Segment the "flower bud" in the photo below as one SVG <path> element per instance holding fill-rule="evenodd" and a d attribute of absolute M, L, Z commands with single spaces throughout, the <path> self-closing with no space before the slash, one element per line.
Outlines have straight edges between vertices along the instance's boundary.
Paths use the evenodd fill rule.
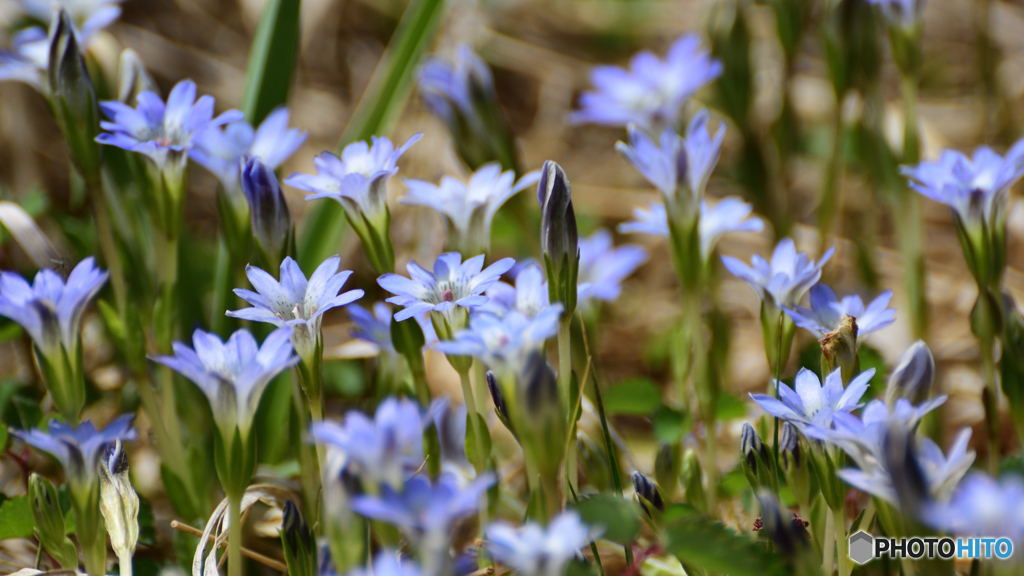
<path fill-rule="evenodd" d="M 74 545 L 65 535 L 65 521 L 56 489 L 50 481 L 34 473 L 30 476 L 29 485 L 29 495 L 31 499 L 32 512 L 34 521 L 34 533 L 42 546 L 57 560 L 61 567 L 67 570 L 76 570 L 78 566 L 77 551 Z"/>
<path fill-rule="evenodd" d="M 788 558 L 793 558 L 802 551 L 808 545 L 808 534 L 802 520 L 788 513 L 784 513 L 776 497 L 770 492 L 766 490 L 761 490 L 756 493 L 761 509 L 761 526 L 779 553 Z"/>
<path fill-rule="evenodd" d="M 860 365 L 857 347 L 857 326 L 856 319 L 846 314 L 840 320 L 840 324 L 836 329 L 826 335 L 819 341 L 822 351 L 822 365 L 823 373 L 830 373 L 838 368 L 842 370 L 842 379 L 844 383 L 849 382 L 851 378 L 860 372 Z"/>
<path fill-rule="evenodd" d="M 559 396 L 556 374 L 547 363 L 542 353 L 534 351 L 528 359 L 520 377 L 521 401 L 517 404 L 521 409 L 517 422 L 522 425 L 517 427 L 526 452 L 534 461 L 535 466 L 541 475 L 548 474 L 556 475 L 560 472 L 566 434 L 566 423 Z"/>
<path fill-rule="evenodd" d="M 495 411 L 502 423 L 508 428 L 510 432 L 515 433 L 508 414 L 508 408 L 505 399 L 496 379 L 495 374 L 491 371 L 486 371 L 486 380 L 488 389 L 495 407 Z"/>
<path fill-rule="evenodd" d="M 280 534 L 285 560 L 288 568 L 288 573 L 293 576 L 314 576 L 318 574 L 318 563 L 316 539 L 299 510 L 292 501 L 288 500 L 284 505 L 283 518 Z"/>
<path fill-rule="evenodd" d="M 288 207 L 274 172 L 256 158 L 250 158 L 243 168 L 241 176 L 242 190 L 249 204 L 252 232 L 258 252 L 264 260 L 263 264 L 269 269 L 278 267 L 294 242 L 294 231 Z"/>
<path fill-rule="evenodd" d="M 811 471 L 807 463 L 807 455 L 804 448 L 801 444 L 798 432 L 792 424 L 786 422 L 781 424 L 779 438 L 779 454 L 782 470 L 788 485 L 801 509 L 809 505 L 811 498 Z"/>
<path fill-rule="evenodd" d="M 918 462 L 914 437 L 902 422 L 891 421 L 884 433 L 882 444 L 885 466 L 891 478 L 892 483 L 900 508 L 908 518 L 916 518 L 922 507 L 930 497 L 927 480 Z"/>
<path fill-rule="evenodd" d="M 648 516 L 653 518 L 658 512 L 663 512 L 665 507 L 658 486 L 649 478 L 638 471 L 634 471 L 632 475 L 632 480 L 635 492 L 644 511 Z"/>
<path fill-rule="evenodd" d="M 885 399 L 887 404 L 892 407 L 898 398 L 903 398 L 915 404 L 925 401 L 930 395 L 935 379 L 935 362 L 931 350 L 924 341 L 918 340 L 905 352 L 888 380 Z"/>
<path fill-rule="evenodd" d="M 685 495 L 686 502 L 702 513 L 707 513 L 707 500 L 703 485 L 703 475 L 701 466 L 696 454 L 691 448 L 683 455 L 681 477 Z"/>
<path fill-rule="evenodd" d="M 755 428 L 748 423 L 744 423 L 741 434 L 741 445 L 742 465 L 748 481 L 755 491 L 763 486 L 774 491 L 777 484 L 775 473 L 774 460 L 768 449 L 763 443 Z"/>
<path fill-rule="evenodd" d="M 118 101 L 130 104 L 136 101 L 138 95 L 144 92 L 150 92 L 154 94 L 159 94 L 159 89 L 145 67 L 140 57 L 134 50 L 127 48 L 121 52 L 118 71 L 119 75 L 118 90 Z"/>
<path fill-rule="evenodd" d="M 47 78 L 52 110 L 65 137 L 72 162 L 89 185 L 99 184 L 100 156 L 99 145 L 94 141 L 99 132 L 98 105 L 92 81 L 82 57 L 72 21 L 63 8 L 54 12 L 50 24 Z"/>
<path fill-rule="evenodd" d="M 661 444 L 655 459 L 655 479 L 657 483 L 663 490 L 665 499 L 670 501 L 674 499 L 677 493 L 681 468 L 681 446 L 677 443 L 666 443 Z"/>
<path fill-rule="evenodd" d="M 130 482 L 128 471 L 128 460 L 121 441 L 117 440 L 109 446 L 100 465 L 100 508 L 113 549 L 120 559 L 131 558 L 136 546 L 139 530 L 138 519 L 139 499 Z"/>
<path fill-rule="evenodd" d="M 541 244 L 548 280 L 549 298 L 552 303 L 559 302 L 564 306 L 563 314 L 567 319 L 575 312 L 576 303 L 579 251 L 577 226 L 572 204 L 570 184 L 562 168 L 553 161 L 546 161 L 543 167 L 537 193 L 542 212 L 541 231 Z"/>

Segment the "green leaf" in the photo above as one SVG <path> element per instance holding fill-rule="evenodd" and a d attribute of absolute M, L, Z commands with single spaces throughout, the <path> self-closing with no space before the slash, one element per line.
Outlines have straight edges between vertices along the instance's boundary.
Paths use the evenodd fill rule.
<path fill-rule="evenodd" d="M 662 404 L 661 391 L 653 381 L 645 378 L 638 378 L 619 383 L 606 390 L 603 395 L 604 404 L 606 413 L 613 414 L 645 415 L 654 412 Z"/>
<path fill-rule="evenodd" d="M 653 422 L 653 430 L 656 437 L 662 442 L 669 443 L 676 443 L 689 428 L 687 416 L 666 406 L 661 406 L 654 415 Z"/>
<path fill-rule="evenodd" d="M 732 576 L 764 576 L 785 574 L 784 563 L 779 557 L 766 551 L 764 546 L 734 532 L 722 524 L 703 517 L 691 516 L 682 518 L 666 529 L 664 546 L 667 551 L 675 555 L 685 565 L 699 567 L 709 573 L 726 573 Z"/>
<path fill-rule="evenodd" d="M 402 109 L 411 90 L 413 75 L 421 57 L 431 44 L 445 10 L 446 0 L 411 0 L 387 49 L 357 107 L 339 143 L 339 148 L 356 141 L 369 140 L 370 136 L 387 134 L 394 120 Z M 309 210 L 310 218 L 303 227 L 298 250 L 301 267 L 312 269 L 336 250 L 342 231 L 343 210 L 337 202 L 320 202 L 316 210 Z"/>
<path fill-rule="evenodd" d="M 287 102 L 293 76 L 299 42 L 300 0 L 268 0 L 263 9 L 258 29 L 251 48 L 242 103 L 242 110 L 247 120 L 256 127 L 275 108 Z"/>
<path fill-rule="evenodd" d="M 491 452 L 491 441 L 488 428 L 486 422 L 479 414 L 471 413 L 467 413 L 465 445 L 465 450 L 467 458 L 476 470 L 482 470 L 485 463 Z M 472 424 L 471 418 L 476 418 L 478 426 L 481 432 L 483 456 L 481 458 L 477 453 L 477 443 L 475 433 L 475 428 Z"/>
<path fill-rule="evenodd" d="M 605 530 L 603 538 L 622 544 L 627 544 L 635 540 L 639 532 L 640 526 L 637 507 L 620 497 L 610 494 L 599 494 L 579 501 L 575 507 L 584 523 L 596 526 L 603 526 Z"/>
<path fill-rule="evenodd" d="M 30 538 L 33 533 L 34 523 L 32 511 L 28 494 L 8 499 L 0 506 L 0 540 L 14 538 Z"/>
<path fill-rule="evenodd" d="M 743 418 L 747 415 L 747 403 L 731 394 L 722 392 L 717 398 L 716 407 L 716 419 L 719 421 L 724 421 Z"/>

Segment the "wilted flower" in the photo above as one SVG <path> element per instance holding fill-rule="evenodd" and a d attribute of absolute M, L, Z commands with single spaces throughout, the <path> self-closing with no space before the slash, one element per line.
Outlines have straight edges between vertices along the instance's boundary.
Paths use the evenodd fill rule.
<path fill-rule="evenodd" d="M 580 303 L 592 298 L 604 301 L 614 301 L 621 294 L 621 283 L 648 259 L 648 251 L 640 246 L 628 244 L 615 247 L 610 233 L 604 229 L 599 229 L 590 236 L 579 241 L 580 255 L 578 277 L 578 296 Z"/>
<path fill-rule="evenodd" d="M 567 563 L 580 555 L 580 550 L 604 531 L 603 527 L 590 527 L 582 522 L 577 513 L 573 511 L 565 511 L 550 520 L 546 528 L 534 522 L 518 527 L 502 522 L 493 523 L 487 527 L 485 534 L 487 548 L 497 561 L 521 574 L 539 576 L 561 576 Z"/>
<path fill-rule="evenodd" d="M 114 419 L 103 429 L 97 430 L 91 421 L 86 420 L 76 427 L 72 427 L 57 420 L 50 420 L 47 431 L 36 429 L 28 431 L 10 429 L 11 435 L 36 448 L 50 454 L 60 462 L 69 481 L 78 486 L 86 486 L 98 481 L 99 467 L 109 445 L 118 440 L 130 441 L 135 439 L 136 433 L 132 426 L 135 414 L 124 414 Z"/>
<path fill-rule="evenodd" d="M 779 242 L 774 251 L 770 263 L 758 255 L 753 255 L 750 266 L 735 258 L 722 255 L 722 261 L 728 270 L 751 287 L 762 301 L 767 298 L 780 307 L 787 306 L 793 307 L 808 289 L 819 281 L 821 269 L 833 254 L 834 248 L 828 250 L 817 263 L 807 257 L 806 253 L 797 253 L 794 242 L 789 238 L 785 238 Z"/>
<path fill-rule="evenodd" d="M 347 576 L 421 576 L 422 572 L 414 562 L 408 561 L 402 561 L 395 551 L 381 550 L 373 559 L 372 568 L 361 568 L 355 569 L 347 573 Z"/>
<path fill-rule="evenodd" d="M 792 423 L 802 430 L 809 425 L 825 428 L 830 428 L 834 414 L 841 411 L 849 412 L 857 408 L 860 399 L 866 391 L 875 370 L 869 369 L 852 379 L 844 391 L 840 370 L 836 370 L 827 375 L 823 387 L 816 374 L 802 367 L 795 379 L 795 391 L 784 383 L 778 381 L 774 383 L 779 389 L 780 400 L 763 394 L 751 394 L 751 398 L 763 409 L 773 416 Z"/>
<path fill-rule="evenodd" d="M 722 74 L 723 68 L 721 63 L 711 58 L 710 53 L 701 48 L 701 39 L 696 35 L 686 35 L 675 41 L 669 50 L 665 61 L 648 51 L 642 51 L 631 58 L 629 70 L 614 66 L 599 66 L 592 69 L 591 80 L 597 90 L 584 93 L 580 99 L 581 110 L 570 116 L 573 122 L 622 126 L 633 123 L 650 130 L 662 127 L 676 127 L 683 103 L 702 87 Z"/>
<path fill-rule="evenodd" d="M 365 517 L 399 526 L 414 540 L 431 533 L 447 533 L 456 521 L 474 513 L 477 509 L 481 496 L 496 480 L 491 473 L 485 473 L 464 487 L 460 487 L 457 479 L 451 475 L 444 474 L 433 484 L 427 479 L 417 476 L 406 481 L 403 492 L 397 492 L 387 485 L 382 486 L 380 496 L 361 495 L 352 499 L 352 509 Z"/>
<path fill-rule="evenodd" d="M 258 158 L 250 158 L 242 169 L 241 186 L 249 206 L 252 235 L 262 259 L 269 263 L 274 264 L 280 260 L 282 255 L 286 253 L 293 242 L 293 228 L 288 206 L 272 168 L 264 164 Z"/>
<path fill-rule="evenodd" d="M 1017 474 L 1005 474 L 998 480 L 976 471 L 965 478 L 948 502 L 933 503 L 925 507 L 923 514 L 924 520 L 939 530 L 948 530 L 959 536 L 1008 537 L 1016 544 L 1024 540 L 1024 482 Z"/>
<path fill-rule="evenodd" d="M 630 143 L 617 142 L 616 149 L 631 162 L 642 175 L 662 193 L 667 207 L 672 214 L 691 215 L 700 206 L 708 180 L 719 158 L 721 145 L 725 134 L 725 127 L 722 123 L 713 137 L 708 129 L 709 113 L 704 108 L 691 119 L 684 139 L 668 128 L 661 135 L 660 146 L 642 131 L 630 125 L 629 134 Z"/>
<path fill-rule="evenodd" d="M 315 422 L 311 428 L 314 441 L 339 448 L 356 467 L 356 471 L 369 482 L 386 484 L 396 489 L 401 487 L 406 475 L 406 470 L 410 465 L 414 471 L 422 462 L 423 427 L 431 420 L 421 420 L 420 410 L 414 402 L 404 399 L 387 398 L 378 407 L 372 420 L 356 409 L 348 412 L 342 425 L 327 421 Z"/>
<path fill-rule="evenodd" d="M 433 272 L 428 271 L 413 261 L 406 266 L 411 278 L 389 273 L 378 278 L 378 285 L 395 295 L 386 301 L 404 307 L 393 316 L 400 322 L 429 311 L 439 337 L 443 339 L 451 338 L 454 331 L 466 325 L 465 312 L 488 302 L 485 291 L 515 264 L 512 258 L 501 259 L 484 269 L 485 255 L 479 255 L 462 262 L 462 256 L 455 252 L 442 254 L 435 260 Z"/>
<path fill-rule="evenodd" d="M 193 334 L 194 349 L 180 342 L 173 342 L 174 356 L 154 356 L 152 360 L 171 368 L 194 383 L 207 397 L 217 426 L 225 443 L 230 442 L 237 428 L 243 442 L 247 441 L 254 417 L 263 391 L 273 378 L 300 360 L 293 353 L 291 338 L 292 329 L 286 326 L 274 330 L 260 347 L 248 329 L 237 330 L 225 343 L 217 335 L 198 329 Z"/>
<path fill-rule="evenodd" d="M 348 304 L 362 297 L 365 291 L 359 289 L 341 293 L 343 286 L 353 272 L 349 271 L 338 272 L 340 257 L 336 255 L 330 257 L 320 264 L 308 280 L 294 260 L 287 256 L 281 264 L 280 280 L 276 280 L 268 273 L 251 265 L 246 267 L 246 274 L 256 291 L 235 288 L 234 293 L 249 303 L 252 307 L 225 313 L 230 317 L 282 326 L 289 326 L 293 329 L 292 338 L 296 352 L 306 361 L 312 357 L 321 339 L 321 327 L 322 315 L 328 310 Z"/>
<path fill-rule="evenodd" d="M 922 402 L 930 395 L 935 377 L 935 360 L 929 347 L 924 341 L 918 340 L 909 348 L 905 351 L 889 378 L 886 389 L 886 403 L 891 406 L 899 399 L 906 399 L 912 402 Z"/>
<path fill-rule="evenodd" d="M 97 142 L 144 154 L 153 160 L 163 170 L 169 158 L 183 160 L 194 144 L 194 137 L 206 130 L 242 119 L 242 112 L 235 110 L 230 110 L 214 118 L 214 99 L 210 96 L 203 96 L 196 100 L 196 84 L 190 80 L 180 81 L 172 90 L 166 104 L 153 92 L 144 92 L 138 95 L 136 109 L 117 101 L 100 102 L 100 108 L 110 120 L 101 122 L 101 127 L 109 132 L 98 135 Z"/>
<path fill-rule="evenodd" d="M 399 199 L 402 204 L 430 207 L 444 217 L 447 227 L 448 240 L 447 245 L 450 250 L 466 253 L 488 252 L 492 220 L 498 209 L 508 200 L 518 192 L 537 183 L 540 177 L 539 171 L 528 173 L 516 182 L 514 172 L 510 170 L 502 172 L 500 164 L 490 163 L 477 169 L 467 182 L 448 176 L 443 177 L 439 185 L 419 180 L 404 180 L 405 185 L 409 188 L 409 194 Z"/>
<path fill-rule="evenodd" d="M 190 158 L 206 168 L 218 178 L 228 193 L 238 192 L 241 186 L 239 178 L 240 169 L 251 159 L 256 159 L 270 170 L 275 170 L 300 147 L 307 137 L 306 131 L 288 128 L 289 110 L 285 107 L 279 107 L 269 114 L 256 131 L 245 119 L 228 124 L 222 128 L 214 127 L 197 134 L 189 154 Z"/>
<path fill-rule="evenodd" d="M 471 356 L 481 361 L 500 377 L 517 375 L 521 373 L 531 352 L 538 350 L 546 340 L 555 336 L 558 330 L 558 322 L 563 308 L 559 303 L 542 310 L 537 316 L 530 318 L 518 310 L 511 310 L 500 318 L 488 313 L 479 313 L 471 316 L 468 329 L 457 331 L 452 340 L 439 340 L 432 347 L 446 354 L 458 356 Z"/>
<path fill-rule="evenodd" d="M 758 217 L 749 217 L 753 206 L 736 197 L 727 197 L 711 206 L 706 200 L 702 202 L 699 225 L 702 258 L 707 262 L 721 237 L 730 232 L 755 232 L 763 230 L 763 221 Z M 634 220 L 620 224 L 618 230 L 623 233 L 643 233 L 659 236 L 669 237 L 669 227 L 665 208 L 663 204 L 654 202 L 647 209 L 639 207 L 633 210 Z"/>
<path fill-rule="evenodd" d="M 810 288 L 810 309 L 799 306 L 783 307 L 797 326 L 799 326 L 823 336 L 837 329 L 843 316 L 853 317 L 856 321 L 858 344 L 862 343 L 866 336 L 895 322 L 895 309 L 887 308 L 892 296 L 892 291 L 886 291 L 881 294 L 866 307 L 858 295 L 847 296 L 839 300 L 833 290 L 824 284 L 818 283 Z"/>

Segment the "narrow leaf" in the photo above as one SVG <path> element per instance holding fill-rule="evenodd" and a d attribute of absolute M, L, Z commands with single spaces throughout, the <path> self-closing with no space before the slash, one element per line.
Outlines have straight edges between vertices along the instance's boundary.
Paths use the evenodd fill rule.
<path fill-rule="evenodd" d="M 258 29 L 251 48 L 242 103 L 242 109 L 247 120 L 253 125 L 257 125 L 275 108 L 287 102 L 293 76 L 299 43 L 300 0 L 268 0 L 263 10 Z"/>

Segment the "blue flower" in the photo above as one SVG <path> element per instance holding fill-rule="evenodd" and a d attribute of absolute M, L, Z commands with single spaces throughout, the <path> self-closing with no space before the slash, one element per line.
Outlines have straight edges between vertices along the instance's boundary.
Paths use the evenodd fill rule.
<path fill-rule="evenodd" d="M 374 344 L 385 354 L 389 356 L 396 356 L 397 352 L 393 345 L 390 328 L 392 317 L 391 307 L 382 302 L 375 302 L 371 312 L 356 304 L 346 306 L 346 310 L 355 327 L 351 331 L 352 337 Z"/>
<path fill-rule="evenodd" d="M 783 307 L 796 325 L 824 336 L 838 328 L 841 318 L 845 316 L 851 316 L 856 320 L 858 345 L 870 334 L 888 326 L 895 321 L 895 309 L 887 308 L 892 296 L 892 291 L 886 291 L 881 294 L 866 307 L 858 295 L 847 296 L 839 300 L 833 290 L 823 283 L 817 283 L 810 290 L 810 309 L 799 306 Z"/>
<path fill-rule="evenodd" d="M 501 317 L 486 313 L 475 313 L 470 317 L 468 329 L 456 331 L 453 339 L 437 341 L 432 347 L 446 354 L 456 356 L 471 356 L 481 361 L 497 374 L 518 376 L 523 370 L 530 354 L 540 349 L 546 340 L 556 335 L 562 307 L 559 303 L 546 308 L 532 318 L 517 310 L 511 310 Z"/>
<path fill-rule="evenodd" d="M 135 414 L 124 414 L 111 421 L 103 430 L 98 430 L 90 420 L 83 421 L 78 427 L 73 427 L 54 419 L 49 422 L 47 431 L 33 429 L 29 431 L 11 429 L 10 434 L 35 448 L 50 454 L 60 462 L 70 482 L 83 486 L 98 480 L 99 466 L 106 448 L 117 440 L 128 441 L 135 439 L 136 433 L 132 426 Z"/>
<path fill-rule="evenodd" d="M 721 146 L 725 133 L 725 125 L 720 123 L 717 131 L 713 137 L 708 130 L 709 112 L 703 109 L 690 120 L 685 140 L 671 129 L 664 130 L 661 135 L 660 145 L 635 126 L 631 125 L 628 131 L 630 143 L 617 142 L 616 149 L 631 162 L 638 171 L 663 194 L 667 206 L 675 213 L 675 208 L 697 207 L 703 198 L 706 186 L 712 172 L 719 159 Z"/>
<path fill-rule="evenodd" d="M 404 399 L 387 398 L 378 407 L 373 420 L 356 410 L 347 412 L 343 425 L 326 421 L 313 423 L 311 431 L 315 442 L 336 447 L 355 465 L 355 472 L 374 484 L 386 484 L 397 489 L 402 486 L 407 470 L 414 471 L 422 462 L 423 426 L 430 423 L 430 418 L 421 419 L 420 410 L 414 402 Z"/>
<path fill-rule="evenodd" d="M 707 261 L 721 237 L 730 232 L 756 232 L 763 229 L 763 221 L 757 217 L 748 217 L 752 211 L 751 205 L 736 197 L 726 197 L 712 206 L 706 200 L 702 202 L 699 229 L 702 257 Z M 623 233 L 644 233 L 659 236 L 669 236 L 669 230 L 665 207 L 661 203 L 653 202 L 647 209 L 636 207 L 633 212 L 634 220 L 619 225 L 618 230 Z"/>
<path fill-rule="evenodd" d="M 457 479 L 453 475 L 443 474 L 434 484 L 419 475 L 406 481 L 403 492 L 398 492 L 387 485 L 382 486 L 380 496 L 361 495 L 352 499 L 351 508 L 364 517 L 395 525 L 403 529 L 410 538 L 418 541 L 425 535 L 447 534 L 458 520 L 476 512 L 481 497 L 496 480 L 492 473 L 485 473 L 464 487 L 460 487 Z"/>
<path fill-rule="evenodd" d="M 514 172 L 510 170 L 502 172 L 499 164 L 491 163 L 483 166 L 474 173 L 467 182 L 448 176 L 443 177 L 439 186 L 420 180 L 404 180 L 410 192 L 398 201 L 402 204 L 430 207 L 444 217 L 448 232 L 448 247 L 458 251 L 468 253 L 479 253 L 488 251 L 492 220 L 498 209 L 509 199 L 521 190 L 536 184 L 540 176 L 539 172 L 530 172 L 514 183 Z"/>
<path fill-rule="evenodd" d="M 634 123 L 648 130 L 663 127 L 676 127 L 683 103 L 705 85 L 716 79 L 723 71 L 722 63 L 712 58 L 709 52 L 701 48 L 701 41 L 698 35 L 686 35 L 675 41 L 669 50 L 666 59 L 662 60 L 647 50 L 633 55 L 628 70 L 614 66 L 598 66 L 591 70 L 591 80 L 596 90 L 584 93 L 580 99 L 581 110 L 571 115 L 570 120 L 577 123 L 591 123 L 618 126 Z"/>
<path fill-rule="evenodd" d="M 512 310 L 517 310 L 529 318 L 533 318 L 550 306 L 548 285 L 540 268 L 536 263 L 530 263 L 521 269 L 515 276 L 515 288 L 504 282 L 496 282 L 487 291 L 488 302 L 477 308 L 477 312 L 486 312 L 500 317 Z"/>
<path fill-rule="evenodd" d="M 351 271 L 338 272 L 341 257 L 335 255 L 324 261 L 314 272 L 308 280 L 294 260 L 287 256 L 281 265 L 279 281 L 263 270 L 250 265 L 246 266 L 246 275 L 257 292 L 244 289 L 234 289 L 235 294 L 249 303 L 252 307 L 225 313 L 230 317 L 294 328 L 292 335 L 296 350 L 303 358 L 308 358 L 321 336 L 321 316 L 328 310 L 349 304 L 363 296 L 365 291 L 359 289 L 341 293 L 343 285 L 351 275 Z"/>
<path fill-rule="evenodd" d="M 496 560 L 520 574 L 535 576 L 561 576 L 567 563 L 581 554 L 580 550 L 604 532 L 603 528 L 593 528 L 583 523 L 576 512 L 570 510 L 559 514 L 550 520 L 547 527 L 534 522 L 518 527 L 502 522 L 492 523 L 486 530 L 486 546 Z"/>
<path fill-rule="evenodd" d="M 346 576 L 422 576 L 422 572 L 414 562 L 408 561 L 403 561 L 395 551 L 382 550 L 376 554 L 373 560 L 371 568 L 357 568 L 348 572 Z"/>
<path fill-rule="evenodd" d="M 194 140 L 194 145 L 189 152 L 190 158 L 206 168 L 218 178 L 227 192 L 232 193 L 240 190 L 239 171 L 247 160 L 254 158 L 271 170 L 275 170 L 302 145 L 307 136 L 307 132 L 288 128 L 289 112 L 286 107 L 279 107 L 269 114 L 256 131 L 245 119 L 231 123 L 222 128 L 215 127 L 199 133 Z"/>
<path fill-rule="evenodd" d="M 926 507 L 923 514 L 924 520 L 939 530 L 948 530 L 959 536 L 1002 537 L 1010 538 L 1016 546 L 1024 539 L 1024 480 L 1017 474 L 1005 474 L 998 480 L 979 472 L 975 472 L 965 478 L 948 502 L 938 502 Z"/>
<path fill-rule="evenodd" d="M 243 443 L 248 437 L 261 395 L 271 380 L 283 371 L 298 363 L 299 357 L 294 355 L 289 326 L 273 330 L 260 347 L 248 329 L 237 330 L 225 343 L 217 335 L 198 329 L 193 334 L 193 349 L 180 342 L 173 342 L 174 356 L 154 356 L 152 360 L 169 367 L 194 383 L 207 397 L 216 423 L 225 441 L 230 441 L 237 426 Z"/>
<path fill-rule="evenodd" d="M 48 22 L 55 8 L 64 9 L 79 32 L 79 38 L 83 46 L 86 44 L 85 38 L 91 36 L 117 19 L 121 13 L 121 9 L 119 5 L 123 0 L 20 0 L 21 10 L 26 16 L 39 21 Z"/>
<path fill-rule="evenodd" d="M 166 104 L 153 92 L 143 92 L 137 96 L 138 105 L 136 109 L 117 101 L 105 101 L 100 104 L 101 109 L 110 120 L 101 122 L 101 127 L 109 132 L 98 135 L 95 141 L 146 155 L 163 170 L 169 157 L 182 160 L 194 144 L 194 137 L 205 130 L 242 119 L 242 112 L 232 109 L 214 119 L 214 99 L 210 96 L 203 96 L 196 101 L 196 86 L 190 79 L 179 82 L 172 90 Z"/>
<path fill-rule="evenodd" d="M 57 353 L 62 345 L 69 358 L 76 358 L 84 310 L 107 280 L 108 273 L 97 268 L 93 258 L 89 257 L 83 260 L 73 269 L 66 282 L 53 270 L 43 270 L 37 273 L 31 285 L 18 274 L 7 272 L 0 273 L 0 314 L 13 320 L 23 327 L 43 354 L 49 357 Z"/>
<path fill-rule="evenodd" d="M 48 66 L 49 44 L 47 32 L 41 27 L 32 27 L 16 33 L 13 37 L 10 50 L 0 50 L 0 81 L 19 81 L 29 84 L 41 92 L 46 90 L 46 71 Z"/>
<path fill-rule="evenodd" d="M 580 258 L 579 262 L 578 283 L 582 285 L 579 289 L 579 301 L 584 302 L 591 298 L 606 301 L 614 301 L 621 294 L 621 283 L 648 259 L 648 251 L 640 246 L 629 244 L 615 247 L 610 233 L 604 229 L 599 229 L 595 233 L 579 242 Z"/>
<path fill-rule="evenodd" d="M 251 232 L 259 255 L 263 260 L 276 263 L 288 249 L 288 245 L 293 242 L 293 227 L 288 206 L 277 179 L 271 167 L 262 163 L 258 158 L 250 158 L 242 168 L 241 187 L 249 207 Z"/>
<path fill-rule="evenodd" d="M 869 3 L 879 7 L 886 21 L 891 25 L 907 28 L 913 27 L 920 23 L 924 5 L 924 0 L 868 0 Z"/>
<path fill-rule="evenodd" d="M 763 302 L 767 297 L 777 306 L 794 306 L 808 289 L 820 279 L 822 266 L 828 261 L 834 252 L 834 248 L 829 249 L 817 263 L 807 257 L 806 253 L 797 253 L 794 243 L 791 238 L 785 238 L 779 242 L 774 251 L 770 263 L 757 254 L 753 256 L 750 266 L 733 257 L 722 256 L 723 263 L 728 270 L 751 287 Z"/>
<path fill-rule="evenodd" d="M 1013 146 L 1004 157 L 985 146 L 976 149 L 972 158 L 954 150 L 945 150 L 937 162 L 923 162 L 914 167 L 902 167 L 902 173 L 910 179 L 910 186 L 926 197 L 949 206 L 957 217 L 969 231 L 979 230 L 984 223 L 990 228 L 1001 219 L 1005 219 L 1005 208 L 1009 188 L 1024 175 L 1024 139 Z"/>
<path fill-rule="evenodd" d="M 343 206 L 350 219 L 360 223 L 364 218 L 374 225 L 382 224 L 386 216 L 386 183 L 398 170 L 397 161 L 411 145 L 421 138 L 423 134 L 416 134 L 397 150 L 389 139 L 382 137 L 372 137 L 372 147 L 363 141 L 352 143 L 345 147 L 340 158 L 329 152 L 324 152 L 314 160 L 318 175 L 294 173 L 285 180 L 285 184 L 313 193 L 306 196 L 306 201 L 324 198 L 333 198 Z"/>
<path fill-rule="evenodd" d="M 751 394 L 750 396 L 760 407 L 773 416 L 789 422 L 803 430 L 810 425 L 822 428 L 830 428 L 835 414 L 842 411 L 849 412 L 857 408 L 859 401 L 866 391 L 875 372 L 873 368 L 865 371 L 853 378 L 844 391 L 840 369 L 836 370 L 827 375 L 823 387 L 815 373 L 801 367 L 795 379 L 795 391 L 784 383 L 776 381 L 779 391 L 780 400 L 763 394 Z"/>
<path fill-rule="evenodd" d="M 440 314 L 453 330 L 465 324 L 456 315 L 457 309 L 461 308 L 466 311 L 486 303 L 488 299 L 484 293 L 506 272 L 515 264 L 512 258 L 501 259 L 484 269 L 485 255 L 479 255 L 462 262 L 461 254 L 452 252 L 439 255 L 435 261 L 433 271 L 428 271 L 413 261 L 406 266 L 411 278 L 391 273 L 385 274 L 378 279 L 378 285 L 394 295 L 386 301 L 404 307 L 394 316 L 399 322 L 428 311 Z"/>
<path fill-rule="evenodd" d="M 473 85 L 489 94 L 494 92 L 492 73 L 486 64 L 467 44 L 461 44 L 456 51 L 454 60 L 450 63 L 445 59 L 434 56 L 427 59 L 420 70 L 418 78 L 418 87 L 420 94 L 430 111 L 450 125 L 456 121 L 456 114 L 469 121 L 479 123 L 481 119 L 475 113 L 473 105 Z M 472 126 L 472 128 L 483 133 L 484 126 Z"/>

